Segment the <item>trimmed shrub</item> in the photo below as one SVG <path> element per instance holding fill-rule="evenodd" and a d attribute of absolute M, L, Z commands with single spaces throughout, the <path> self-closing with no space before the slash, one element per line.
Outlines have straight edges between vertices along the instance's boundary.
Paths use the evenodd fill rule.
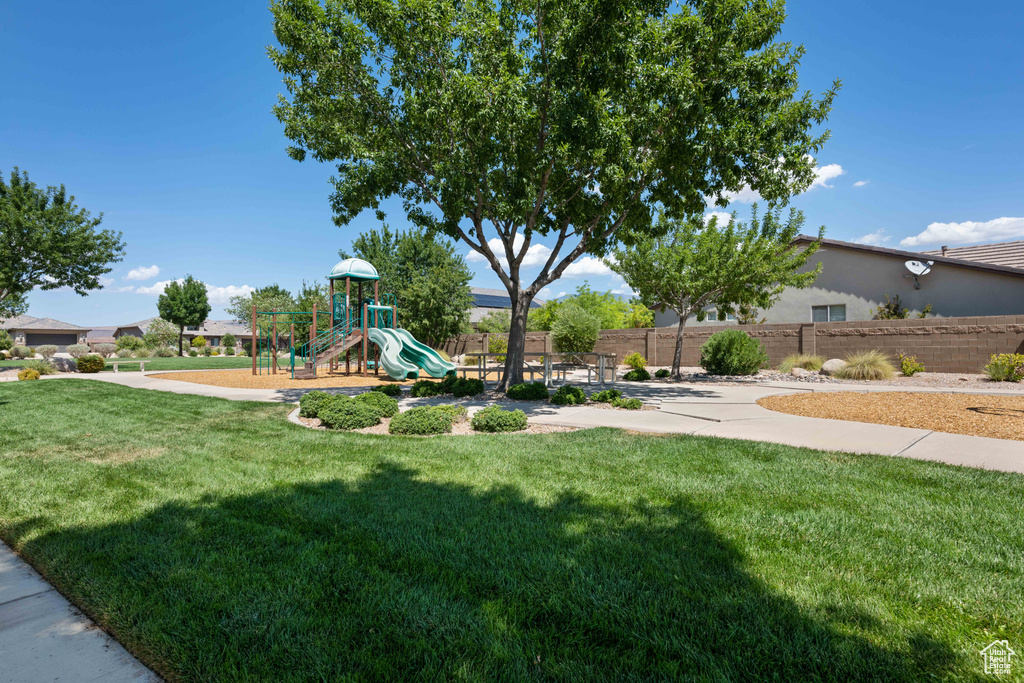
<path fill-rule="evenodd" d="M 511 399 L 516 400 L 526 400 L 530 401 L 543 400 L 548 400 L 549 396 L 549 391 L 543 382 L 538 382 L 522 383 L 510 386 L 507 392 L 507 396 Z"/>
<path fill-rule="evenodd" d="M 790 354 L 784 358 L 782 362 L 778 365 L 778 370 L 785 373 L 790 373 L 795 366 L 809 371 L 819 371 L 825 361 L 823 357 L 812 354 Z"/>
<path fill-rule="evenodd" d="M 633 369 L 645 369 L 648 363 L 647 359 L 637 352 L 632 352 L 623 359 L 623 364 Z"/>
<path fill-rule="evenodd" d="M 412 385 L 410 391 L 410 395 L 415 398 L 436 396 L 445 393 L 441 384 L 437 382 L 429 380 L 419 380 Z"/>
<path fill-rule="evenodd" d="M 458 378 L 452 385 L 451 393 L 456 397 L 465 397 L 478 395 L 484 392 L 484 384 L 480 379 L 474 378 Z"/>
<path fill-rule="evenodd" d="M 141 338 L 130 335 L 121 335 L 116 341 L 115 347 L 119 351 L 127 349 L 127 350 L 132 351 L 142 348 L 144 346 L 144 342 Z"/>
<path fill-rule="evenodd" d="M 115 344 L 103 343 L 101 344 L 96 344 L 93 348 L 93 352 L 99 355 L 103 358 L 110 358 L 115 352 L 117 350 Z"/>
<path fill-rule="evenodd" d="M 116 353 L 117 358 L 131 358 L 133 355 L 133 350 L 126 348 L 121 348 Z"/>
<path fill-rule="evenodd" d="M 497 433 L 521 431 L 527 429 L 527 418 L 523 410 L 517 410 L 508 411 L 498 406 L 490 406 L 476 412 L 470 423 L 472 428 L 476 431 Z"/>
<path fill-rule="evenodd" d="M 57 368 L 48 360 L 31 360 L 26 363 L 24 367 L 30 369 L 34 370 L 41 375 L 52 375 L 58 372 Z"/>
<path fill-rule="evenodd" d="M 657 378 L 661 378 L 661 379 L 670 377 L 671 372 L 667 369 L 663 368 L 656 371 L 655 376 Z"/>
<path fill-rule="evenodd" d="M 88 354 L 90 350 L 89 346 L 85 344 L 76 344 L 67 346 L 67 351 L 72 358 L 76 359 Z"/>
<path fill-rule="evenodd" d="M 7 351 L 11 349 L 14 345 L 13 340 L 8 332 L 4 329 L 0 329 L 0 351 Z"/>
<path fill-rule="evenodd" d="M 194 348 L 202 348 L 206 347 L 207 343 L 206 339 L 202 335 L 198 335 L 192 339 L 190 345 Z"/>
<path fill-rule="evenodd" d="M 551 403 L 559 405 L 574 405 L 586 403 L 586 396 L 580 388 L 567 385 L 563 385 L 557 389 L 555 393 L 550 399 Z"/>
<path fill-rule="evenodd" d="M 228 333 L 223 336 L 221 342 L 224 347 L 228 348 L 232 348 L 236 346 L 237 341 L 234 335 Z"/>
<path fill-rule="evenodd" d="M 871 350 L 854 353 L 845 358 L 846 365 L 834 373 L 834 376 L 840 379 L 859 380 L 879 380 L 892 378 L 895 374 L 895 369 L 890 361 L 889 356 L 877 350 Z"/>
<path fill-rule="evenodd" d="M 302 396 L 299 403 L 300 407 L 299 416 L 310 418 L 315 418 L 319 409 L 325 402 L 334 396 L 329 393 L 321 391 L 311 391 Z"/>
<path fill-rule="evenodd" d="M 323 425 L 329 429 L 348 430 L 359 429 L 373 426 L 379 424 L 381 419 L 376 410 L 365 402 L 357 401 L 347 396 L 341 395 L 335 395 L 318 407 L 317 416 Z"/>
<path fill-rule="evenodd" d="M 202 356 L 206 357 L 210 357 L 213 353 L 213 349 L 208 346 L 203 346 L 199 349 Z"/>
<path fill-rule="evenodd" d="M 40 377 L 40 373 L 32 368 L 24 368 L 18 373 L 18 377 L 19 381 L 23 381 L 38 380 Z"/>
<path fill-rule="evenodd" d="M 598 392 L 591 395 L 591 400 L 597 402 L 611 403 L 616 400 L 621 398 L 622 395 L 620 390 L 615 389 L 607 389 Z"/>
<path fill-rule="evenodd" d="M 57 353 L 58 349 L 57 345 L 41 345 L 36 348 L 36 352 L 45 360 L 49 360 L 51 358 Z"/>
<path fill-rule="evenodd" d="M 234 356 L 236 353 L 234 346 L 227 346 L 225 349 L 224 355 L 229 356 Z"/>
<path fill-rule="evenodd" d="M 210 355 L 215 356 L 220 356 L 220 350 L 217 348 L 211 348 L 211 352 Z"/>
<path fill-rule="evenodd" d="M 412 408 L 396 415 L 391 420 L 389 426 L 389 433 L 404 435 L 427 435 L 447 433 L 451 431 L 452 425 L 452 418 L 449 412 L 444 410 L 438 410 L 437 407 L 422 406 Z"/>
<path fill-rule="evenodd" d="M 645 369 L 636 369 L 626 372 L 623 377 L 623 380 L 628 381 L 640 382 L 643 381 L 649 381 L 651 377 L 650 373 Z"/>
<path fill-rule="evenodd" d="M 19 346 L 13 346 L 10 351 L 11 351 L 11 355 L 15 358 L 22 359 L 30 357 L 34 355 L 31 349 L 25 346 Z"/>
<path fill-rule="evenodd" d="M 700 364 L 710 375 L 754 375 L 768 362 L 768 356 L 760 342 L 741 330 L 730 329 L 721 331 L 711 335 L 701 348 Z"/>
<path fill-rule="evenodd" d="M 992 354 L 989 363 L 984 366 L 984 372 L 991 381 L 1014 382 L 1018 382 L 1024 379 L 1024 354 Z"/>
<path fill-rule="evenodd" d="M 243 342 L 241 355 L 250 356 L 252 355 L 252 345 L 251 341 L 249 342 Z"/>
<path fill-rule="evenodd" d="M 450 372 L 443 377 L 440 383 L 441 393 L 449 394 L 452 393 L 453 387 L 458 378 L 455 372 Z"/>
<path fill-rule="evenodd" d="M 626 399 L 619 398 L 610 402 L 614 407 L 629 410 L 638 410 L 642 408 L 643 404 L 641 400 L 637 398 L 630 398 Z"/>
<path fill-rule="evenodd" d="M 103 370 L 105 366 L 105 362 L 104 358 L 98 355 L 91 354 L 78 358 L 76 361 L 77 370 L 82 373 L 97 373 Z"/>
<path fill-rule="evenodd" d="M 464 420 L 468 413 L 467 407 L 455 404 L 442 404 L 444 405 L 434 406 L 432 409 L 440 412 L 448 416 L 454 424 L 455 423 Z"/>
<path fill-rule="evenodd" d="M 162 358 L 173 357 L 177 356 L 176 350 L 170 348 L 165 346 L 160 346 L 155 351 L 155 355 Z"/>
<path fill-rule="evenodd" d="M 378 415 L 382 418 L 394 416 L 398 411 L 398 401 L 375 391 L 369 391 L 354 397 L 353 400 L 361 402 L 369 406 L 376 411 Z"/>
<path fill-rule="evenodd" d="M 925 366 L 917 360 L 916 356 L 909 356 L 899 352 L 897 356 L 900 366 L 901 373 L 905 376 L 910 377 L 917 373 L 925 370 Z"/>
<path fill-rule="evenodd" d="M 392 383 L 386 383 L 376 387 L 372 390 L 392 397 L 399 396 L 403 393 L 400 385 Z"/>
<path fill-rule="evenodd" d="M 561 353 L 587 353 L 592 352 L 598 340 L 600 325 L 599 319 L 575 304 L 567 303 L 559 307 L 558 316 L 552 328 L 551 333 L 552 344 L 555 351 Z"/>
<path fill-rule="evenodd" d="M 188 354 L 191 357 L 196 357 L 199 355 L 197 350 L 195 349 L 189 349 Z"/>

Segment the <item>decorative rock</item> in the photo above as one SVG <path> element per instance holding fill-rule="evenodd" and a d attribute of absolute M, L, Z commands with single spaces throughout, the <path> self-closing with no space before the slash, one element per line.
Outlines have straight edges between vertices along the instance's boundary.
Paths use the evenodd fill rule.
<path fill-rule="evenodd" d="M 846 365 L 845 361 L 838 359 L 828 359 L 822 366 L 820 370 L 820 374 L 830 376 L 842 368 Z"/>
<path fill-rule="evenodd" d="M 812 375 L 811 371 L 805 369 L 800 367 L 792 367 L 791 374 L 795 377 L 806 377 Z"/>

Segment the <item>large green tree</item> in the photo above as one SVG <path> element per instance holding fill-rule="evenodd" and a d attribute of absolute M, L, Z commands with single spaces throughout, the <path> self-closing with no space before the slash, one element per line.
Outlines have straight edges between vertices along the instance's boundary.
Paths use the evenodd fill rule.
<path fill-rule="evenodd" d="M 258 311 L 298 311 L 296 300 L 289 291 L 276 283 L 257 289 L 246 295 L 238 295 L 231 297 L 225 311 L 231 318 L 240 322 L 251 332 L 252 320 L 252 308 L 254 304 Z M 264 325 L 270 322 L 270 315 L 260 315 L 257 320 L 257 325 Z"/>
<path fill-rule="evenodd" d="M 680 377 L 681 355 L 685 324 L 692 315 L 703 321 L 707 307 L 715 306 L 718 318 L 758 308 L 768 309 L 778 298 L 786 287 L 803 288 L 811 285 L 821 271 L 821 265 L 808 271 L 803 268 L 820 245 L 825 229 L 820 229 L 818 239 L 804 248 L 794 243 L 804 223 L 803 214 L 794 210 L 783 224 L 778 208 L 760 218 L 755 203 L 749 223 L 745 225 L 730 220 L 721 225 L 715 216 L 705 225 L 702 219 L 676 220 L 664 217 L 659 221 L 663 227 L 659 236 L 637 235 L 630 247 L 617 249 L 608 263 L 650 308 L 670 309 L 679 316 L 672 366 L 673 377 Z"/>
<path fill-rule="evenodd" d="M 343 259 L 353 255 L 368 261 L 376 267 L 380 276 L 380 292 L 395 294 L 399 324 L 424 343 L 439 349 L 447 340 L 469 330 L 469 316 L 473 301 L 469 284 L 473 275 L 464 258 L 456 253 L 452 243 L 427 230 L 416 228 L 402 232 L 393 233 L 386 226 L 378 230 L 371 230 L 358 236 L 352 243 L 352 255 L 343 250 L 338 253 Z"/>
<path fill-rule="evenodd" d="M 160 317 L 169 322 L 178 326 L 179 355 L 183 354 L 183 334 L 185 327 L 190 326 L 198 327 L 202 325 L 211 311 L 211 307 L 208 301 L 206 284 L 187 275 L 182 281 L 173 281 L 168 284 L 158 300 L 157 305 Z"/>
<path fill-rule="evenodd" d="M 64 186 L 41 188 L 29 179 L 28 174 L 15 167 L 6 183 L 0 174 L 0 320 L 27 311 L 27 294 L 37 287 L 47 290 L 68 286 L 81 295 L 101 287 L 101 277 L 111 271 L 110 264 L 122 260 L 125 251 L 121 233 L 97 229 L 102 221 L 102 214 L 96 217 L 76 205 L 74 196 L 68 195 Z"/>
<path fill-rule="evenodd" d="M 275 110 L 292 142 L 290 155 L 338 164 L 332 200 L 336 223 L 342 227 L 368 208 L 384 220 L 383 199 L 398 197 L 411 223 L 455 237 L 484 257 L 512 297 L 512 320 L 503 386 L 521 381 L 527 314 L 532 298 L 584 253 L 603 254 L 625 235 L 657 235 L 656 210 L 674 218 L 704 212 L 707 199 L 726 205 L 725 194 L 749 186 L 769 201 L 782 200 L 808 187 L 813 177 L 813 157 L 828 135 L 814 130 L 830 112 L 835 87 L 819 98 L 798 92 L 797 65 L 804 50 L 776 40 L 785 18 L 784 3 L 761 0 L 709 2 L 705 0 L 497 0 L 469 3 L 440 0 L 277 0 L 271 4 L 279 46 L 268 48 L 288 91 Z M 524 279 L 522 272 L 540 256 L 536 274 Z"/>

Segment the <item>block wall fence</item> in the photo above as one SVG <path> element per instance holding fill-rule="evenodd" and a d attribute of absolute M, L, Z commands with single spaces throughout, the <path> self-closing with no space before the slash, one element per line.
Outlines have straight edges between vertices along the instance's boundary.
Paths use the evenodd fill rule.
<path fill-rule="evenodd" d="M 917 356 L 929 372 L 977 373 L 993 353 L 1024 353 L 1024 315 L 1002 316 L 859 321 L 853 322 L 706 326 L 686 328 L 683 341 L 682 366 L 698 366 L 700 348 L 710 335 L 723 329 L 740 329 L 763 342 L 773 367 L 791 353 L 817 354 L 825 358 L 842 358 L 852 352 L 875 349 L 894 356 L 899 352 Z M 595 352 L 616 353 L 620 360 L 629 353 L 640 352 L 654 367 L 671 365 L 676 336 L 676 327 L 601 331 Z M 503 334 L 475 333 L 458 337 L 447 344 L 445 350 L 452 355 L 486 350 L 490 337 L 508 337 Z M 530 331 L 527 335 L 526 353 L 552 352 L 550 333 Z"/>

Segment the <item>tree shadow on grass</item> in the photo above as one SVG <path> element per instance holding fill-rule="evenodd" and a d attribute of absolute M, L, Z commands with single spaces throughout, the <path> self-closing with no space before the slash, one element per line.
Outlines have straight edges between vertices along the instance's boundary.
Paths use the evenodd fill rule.
<path fill-rule="evenodd" d="M 190 680 L 259 679 L 358 679 L 583 680 L 911 680 L 948 671 L 957 662 L 945 644 L 931 642 L 928 659 L 879 647 L 863 637 L 840 633 L 831 616 L 816 620 L 747 571 L 738 550 L 709 527 L 698 507 L 682 497 L 658 507 L 640 500 L 626 506 L 604 505 L 570 491 L 540 504 L 508 485 L 487 490 L 421 479 L 416 471 L 385 464 L 354 484 L 336 482 L 281 486 L 245 496 L 166 504 L 128 523 L 50 531 L 28 541 L 33 522 L 10 530 L 21 551 L 133 651 L 167 677 Z"/>

